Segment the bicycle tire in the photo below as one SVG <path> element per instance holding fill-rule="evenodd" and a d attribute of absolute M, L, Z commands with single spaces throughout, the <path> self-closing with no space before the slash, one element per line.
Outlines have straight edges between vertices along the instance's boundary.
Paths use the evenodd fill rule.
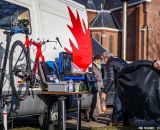
<path fill-rule="evenodd" d="M 10 85 L 12 89 L 14 95 L 20 100 L 24 100 L 28 96 L 29 92 L 30 81 L 26 78 L 27 74 L 29 75 L 30 71 L 31 73 L 30 66 L 28 61 L 29 59 L 27 57 L 26 49 L 24 45 L 21 41 L 15 41 L 12 46 L 11 49 L 10 54 L 9 67 L 10 81 Z M 21 51 L 18 50 L 17 47 L 20 47 Z M 20 55 L 16 55 L 16 53 L 17 53 L 20 52 Z M 24 58 L 24 64 L 22 61 Z M 15 55 L 16 57 L 16 58 L 14 57 Z M 14 63 L 15 60 L 15 65 Z M 23 63 L 20 63 L 21 62 Z M 18 64 L 19 63 L 21 64 Z"/>

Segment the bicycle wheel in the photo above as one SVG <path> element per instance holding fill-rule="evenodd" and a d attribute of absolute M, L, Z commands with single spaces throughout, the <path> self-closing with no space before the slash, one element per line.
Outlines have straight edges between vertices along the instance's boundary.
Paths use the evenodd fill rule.
<path fill-rule="evenodd" d="M 20 100 L 24 100 L 27 96 L 29 92 L 30 80 L 30 68 L 28 64 L 29 63 L 27 57 L 26 53 L 26 49 L 21 41 L 18 41 L 14 42 L 11 48 L 10 55 L 9 66 L 10 80 L 10 84 L 14 95 Z"/>

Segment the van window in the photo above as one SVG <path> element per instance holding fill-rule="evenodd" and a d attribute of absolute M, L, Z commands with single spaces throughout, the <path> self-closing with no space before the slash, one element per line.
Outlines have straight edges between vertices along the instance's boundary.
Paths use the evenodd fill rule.
<path fill-rule="evenodd" d="M 9 29 L 13 26 L 16 26 L 18 22 L 18 19 L 28 19 L 30 22 L 29 12 L 30 11 L 26 8 L 12 3 L 4 1 L 5 0 L 1 0 L 3 1 L 0 1 L 0 28 L 3 29 Z M 28 26 L 29 30 L 31 30 L 31 25 Z"/>

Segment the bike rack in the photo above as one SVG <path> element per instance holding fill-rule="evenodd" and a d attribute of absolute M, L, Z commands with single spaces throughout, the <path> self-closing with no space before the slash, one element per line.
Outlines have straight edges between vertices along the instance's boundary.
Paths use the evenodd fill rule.
<path fill-rule="evenodd" d="M 3 107 L 3 130 L 8 130 L 8 109 L 7 111 L 8 106 L 11 101 L 12 100 L 7 97 L 11 96 L 13 96 L 9 94 L 7 95 L 3 95 L 1 96 Z"/>
<path fill-rule="evenodd" d="M 3 113 L 3 124 L 4 130 L 8 130 L 8 127 L 7 122 L 8 124 L 7 116 L 8 114 L 7 109 L 8 103 L 6 103 L 4 104 Z"/>

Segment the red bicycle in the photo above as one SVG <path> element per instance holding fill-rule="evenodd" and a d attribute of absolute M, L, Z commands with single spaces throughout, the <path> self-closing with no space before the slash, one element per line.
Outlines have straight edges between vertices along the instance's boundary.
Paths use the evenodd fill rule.
<path fill-rule="evenodd" d="M 35 42 L 28 37 L 29 33 L 29 31 L 27 27 L 29 25 L 29 21 L 27 20 L 19 20 L 19 25 L 20 25 L 24 28 L 25 38 L 25 42 L 24 44 L 20 41 L 19 40 L 13 43 L 12 47 L 11 47 L 9 64 L 10 80 L 10 84 L 15 95 L 18 99 L 23 100 L 26 98 L 29 93 L 29 89 L 38 84 L 42 89 L 46 89 L 47 86 L 45 70 L 45 59 L 42 53 L 42 45 L 43 45 L 48 42 L 58 42 L 56 41 L 51 41 Z M 36 54 L 34 62 L 33 69 L 30 68 L 32 68 L 31 66 L 30 47 L 31 45 L 35 46 L 37 51 L 36 50 Z"/>

